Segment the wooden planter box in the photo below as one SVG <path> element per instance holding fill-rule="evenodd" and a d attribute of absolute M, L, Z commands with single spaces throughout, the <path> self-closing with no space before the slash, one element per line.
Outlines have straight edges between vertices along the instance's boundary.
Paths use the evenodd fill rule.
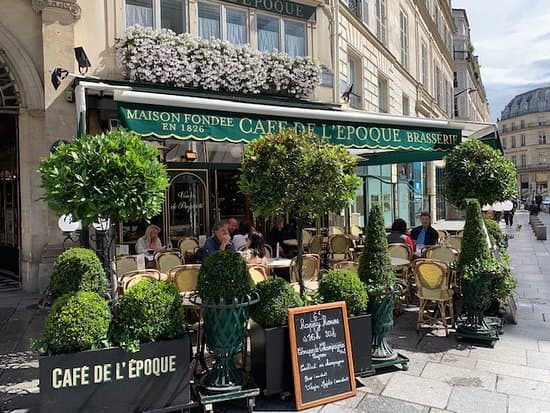
<path fill-rule="evenodd" d="M 264 329 L 256 323 L 251 320 L 251 328 L 249 332 L 251 347 L 251 374 L 265 396 L 274 395 L 293 391 L 293 380 L 289 345 L 288 326 Z M 361 377 L 373 374 L 371 354 L 372 342 L 372 326 L 370 313 L 357 316 L 348 317 L 353 356 L 355 375 Z"/>
<path fill-rule="evenodd" d="M 41 357 L 39 361 L 40 395 L 41 411 L 51 413 L 60 412 L 64 413 L 77 412 L 81 413 L 94 412 L 142 412 L 148 410 L 187 405 L 190 401 L 190 338 L 186 336 L 179 339 L 143 344 L 138 352 L 130 353 L 118 348 L 103 349 Z"/>

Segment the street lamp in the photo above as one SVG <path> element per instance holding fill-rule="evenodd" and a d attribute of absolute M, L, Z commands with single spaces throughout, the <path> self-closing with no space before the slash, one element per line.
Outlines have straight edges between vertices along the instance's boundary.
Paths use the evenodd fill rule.
<path fill-rule="evenodd" d="M 477 91 L 477 89 L 473 88 L 467 88 L 455 94 L 454 95 L 455 98 L 460 95 L 466 92 L 468 92 L 468 94 L 472 93 Z"/>

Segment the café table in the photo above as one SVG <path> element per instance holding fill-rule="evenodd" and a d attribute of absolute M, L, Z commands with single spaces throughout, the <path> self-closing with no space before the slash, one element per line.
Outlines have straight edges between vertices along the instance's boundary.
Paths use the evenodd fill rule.
<path fill-rule="evenodd" d="M 392 267 L 398 267 L 408 265 L 410 264 L 410 261 L 406 259 L 395 257 L 390 257 Z"/>
<path fill-rule="evenodd" d="M 291 259 L 283 258 L 270 258 L 272 259 L 268 259 L 266 266 L 272 269 L 281 268 L 289 268 L 291 264 L 292 260 Z"/>
<path fill-rule="evenodd" d="M 465 221 L 463 220 L 440 220 L 436 222 L 431 225 L 437 230 L 443 230 L 447 232 L 452 235 L 464 229 Z"/>
<path fill-rule="evenodd" d="M 286 239 L 288 240 L 283 240 L 283 244 L 287 246 L 293 247 L 297 247 L 298 245 L 298 240 L 296 239 Z"/>

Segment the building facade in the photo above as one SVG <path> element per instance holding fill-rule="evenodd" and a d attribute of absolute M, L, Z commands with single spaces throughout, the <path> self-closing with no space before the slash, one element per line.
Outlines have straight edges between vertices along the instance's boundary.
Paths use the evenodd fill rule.
<path fill-rule="evenodd" d="M 455 23 L 455 30 L 453 38 L 453 56 L 455 65 L 454 82 L 454 118 L 461 120 L 483 122 L 488 122 L 490 118 L 489 104 L 482 81 L 478 56 L 474 55 L 474 49 L 470 33 L 470 26 L 467 15 L 466 10 L 462 9 L 453 9 L 452 12 Z"/>
<path fill-rule="evenodd" d="M 550 87 L 543 87 L 516 96 L 509 102 L 501 113 L 501 117 L 498 123 L 505 155 L 516 165 L 518 176 L 518 195 L 522 201 L 530 201 L 538 193 L 545 197 L 549 195 L 548 188 L 550 184 L 550 138 L 546 138 L 550 135 Z"/>

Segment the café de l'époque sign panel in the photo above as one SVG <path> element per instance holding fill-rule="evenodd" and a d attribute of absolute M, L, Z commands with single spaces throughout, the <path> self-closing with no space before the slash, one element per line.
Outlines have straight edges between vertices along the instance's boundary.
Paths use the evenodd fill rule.
<path fill-rule="evenodd" d="M 141 135 L 162 138 L 191 139 L 202 141 L 208 140 L 221 142 L 248 143 L 267 133 L 277 133 L 287 128 L 295 129 L 298 133 L 310 133 L 331 144 L 339 144 L 353 148 L 434 151 L 448 151 L 461 142 L 461 131 L 457 129 L 434 128 L 371 124 L 357 122 L 290 118 L 284 118 L 275 116 L 228 112 L 199 110 L 119 102 L 118 111 L 120 125 Z"/>

